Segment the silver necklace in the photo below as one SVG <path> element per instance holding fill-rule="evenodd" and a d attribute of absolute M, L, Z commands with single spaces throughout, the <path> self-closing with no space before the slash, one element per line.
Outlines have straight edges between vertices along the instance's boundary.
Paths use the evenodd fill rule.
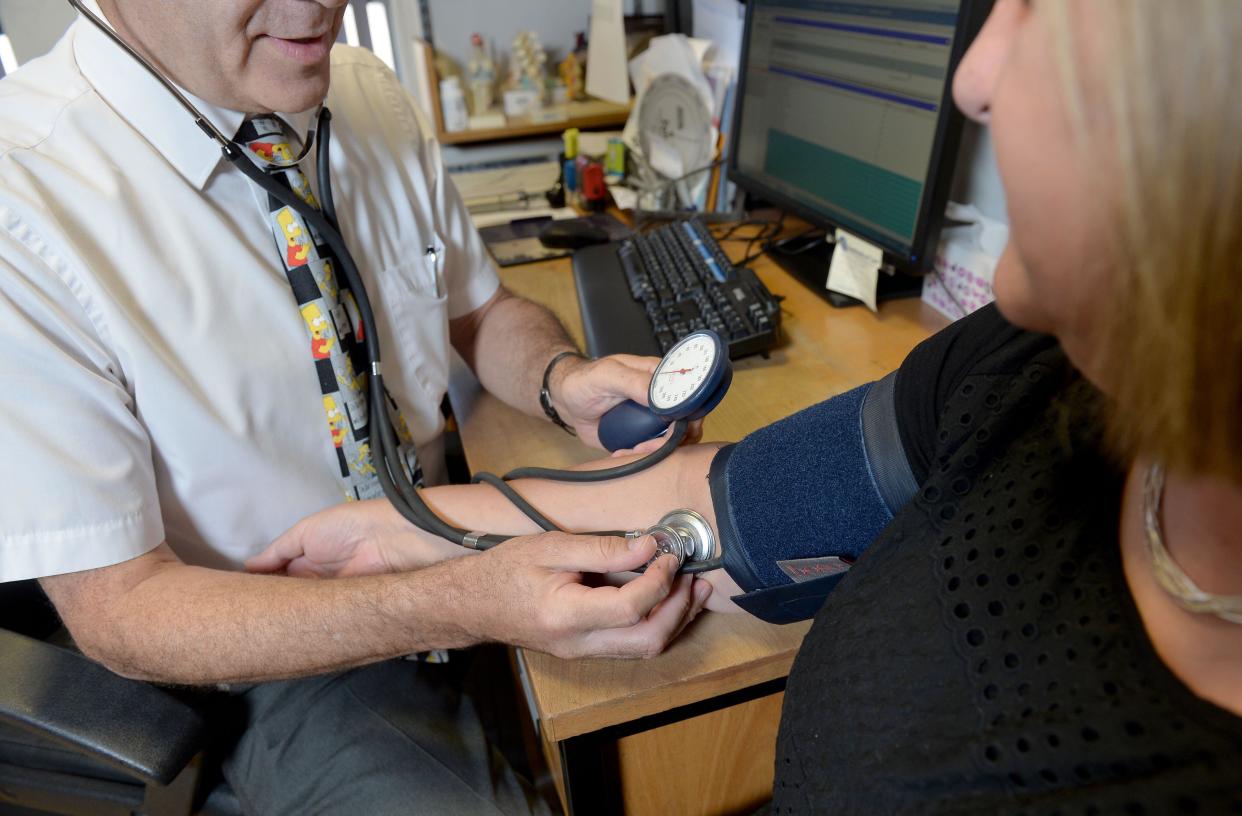
<path fill-rule="evenodd" d="M 1202 591 L 1174 560 L 1166 548 L 1160 518 L 1160 512 L 1165 486 L 1165 473 L 1162 464 L 1152 464 L 1147 471 L 1144 490 L 1144 518 L 1147 542 L 1155 577 L 1161 588 L 1186 610 L 1199 614 L 1211 614 L 1233 623 L 1242 624 L 1242 596 L 1218 595 Z"/>

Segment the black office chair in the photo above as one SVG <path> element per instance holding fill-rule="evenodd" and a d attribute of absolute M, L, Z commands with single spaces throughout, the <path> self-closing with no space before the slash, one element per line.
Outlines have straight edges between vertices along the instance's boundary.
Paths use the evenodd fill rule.
<path fill-rule="evenodd" d="M 212 768 L 204 768 L 203 752 L 210 740 L 204 719 L 193 706 L 152 685 L 119 677 L 74 651 L 48 642 L 60 629 L 59 618 L 35 581 L 0 584 L 0 814 L 30 814 L 49 813 L 98 816 L 117 814 L 240 816 L 238 801 Z"/>

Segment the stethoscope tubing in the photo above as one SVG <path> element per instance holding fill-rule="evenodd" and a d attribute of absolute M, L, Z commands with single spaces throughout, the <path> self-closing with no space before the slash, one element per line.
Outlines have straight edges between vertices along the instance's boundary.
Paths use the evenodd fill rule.
<path fill-rule="evenodd" d="M 225 135 L 161 72 L 78 0 L 67 2 L 156 79 L 193 118 L 205 135 L 220 146 L 224 159 L 274 199 L 294 210 L 324 239 L 333 252 L 358 307 L 364 335 L 362 343 L 370 369 L 368 373 L 369 411 L 372 450 L 377 462 L 376 471 L 384 495 L 406 520 L 425 532 L 473 549 L 487 549 L 514 537 L 470 532 L 446 523 L 426 504 L 402 463 L 398 439 L 386 407 L 388 395 L 383 383 L 383 368 L 374 313 L 358 267 L 340 231 L 333 194 L 330 167 L 331 111 L 322 104 L 297 158 L 277 166 L 295 167 L 316 147 L 316 167 L 320 183 L 321 211 L 307 204 L 289 188 L 280 184 L 252 161 L 243 147 Z M 493 486 L 544 531 L 561 531 L 559 527 L 530 504 L 506 482 L 517 478 L 534 478 L 575 483 L 598 482 L 622 478 L 645 470 L 668 458 L 685 437 L 689 423 L 683 420 L 673 424 L 662 447 L 644 458 L 619 467 L 590 471 L 568 471 L 539 468 L 520 468 L 500 477 L 487 473 L 476 474 L 473 481 Z M 682 572 L 695 573 L 721 567 L 721 558 L 683 565 Z M 587 534 L 626 536 L 621 530 Z"/>
<path fill-rule="evenodd" d="M 335 256 L 357 304 L 363 327 L 363 344 L 371 370 L 369 374 L 369 413 L 377 461 L 377 473 L 386 497 L 404 518 L 424 531 L 472 549 L 486 549 L 508 540 L 513 536 L 474 533 L 448 524 L 431 510 L 405 472 L 395 431 L 386 407 L 387 393 L 383 383 L 382 361 L 373 309 L 355 260 L 340 231 L 336 217 L 329 162 L 332 114 L 326 106 L 319 114 L 317 160 L 322 211 L 316 210 L 257 166 L 235 143 L 222 151 L 227 160 L 272 197 L 297 212 L 328 244 Z M 652 454 L 623 466 L 591 471 L 570 471 L 530 467 L 517 469 L 500 477 L 486 473 L 475 474 L 474 482 L 491 485 L 544 531 L 563 531 L 506 483 L 517 478 L 531 478 L 573 483 L 594 483 L 619 479 L 647 470 L 667 458 L 685 438 L 689 423 L 680 420 L 673 425 L 663 445 Z M 697 572 L 710 567 L 712 562 L 685 565 L 683 571 Z M 625 535 L 620 531 L 600 531 L 590 535 Z"/>

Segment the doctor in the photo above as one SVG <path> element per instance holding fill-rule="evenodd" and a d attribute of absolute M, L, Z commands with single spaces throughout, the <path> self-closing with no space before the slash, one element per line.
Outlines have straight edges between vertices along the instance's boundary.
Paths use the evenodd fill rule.
<path fill-rule="evenodd" d="M 50 53 L 0 83 L 0 437 L 8 464 L 0 493 L 0 581 L 39 578 L 82 652 L 124 675 L 180 685 L 233 684 L 245 710 L 246 729 L 225 770 L 248 812 L 483 812 L 526 810 L 528 801 L 510 770 L 493 768 L 470 706 L 445 689 L 440 667 L 386 658 L 495 640 L 570 655 L 646 656 L 660 651 L 700 609 L 711 589 L 674 575 L 666 558 L 625 588 L 587 588 L 580 574 L 631 569 L 653 557 L 654 544 L 550 535 L 517 540 L 488 553 L 397 575 L 326 582 L 242 574 L 239 566 L 300 519 L 344 500 L 379 496 L 369 445 L 357 302 L 335 270 L 337 259 L 298 215 L 257 191 L 157 81 L 83 18 Z M 504 291 L 440 159 L 437 145 L 394 76 L 366 51 L 334 46 L 346 0 L 100 0 L 98 8 L 122 38 L 175 82 L 218 129 L 249 149 L 258 165 L 316 207 L 323 187 L 310 160 L 291 168 L 322 101 L 334 112 L 331 160 L 339 225 L 356 258 L 375 310 L 393 414 L 411 473 L 433 484 L 442 474 L 441 415 L 451 344 L 491 392 L 529 413 L 554 415 L 592 444 L 601 413 L 626 397 L 643 401 L 655 361 L 622 357 L 586 362 L 548 311 Z"/>

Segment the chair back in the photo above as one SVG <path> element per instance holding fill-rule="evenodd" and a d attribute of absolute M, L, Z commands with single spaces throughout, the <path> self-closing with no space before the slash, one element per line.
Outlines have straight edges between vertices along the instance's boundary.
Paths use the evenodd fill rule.
<path fill-rule="evenodd" d="M 57 612 L 36 580 L 26 580 L 4 583 L 0 583 L 0 628 L 16 632 L 35 639 L 47 639 L 61 624 Z"/>

